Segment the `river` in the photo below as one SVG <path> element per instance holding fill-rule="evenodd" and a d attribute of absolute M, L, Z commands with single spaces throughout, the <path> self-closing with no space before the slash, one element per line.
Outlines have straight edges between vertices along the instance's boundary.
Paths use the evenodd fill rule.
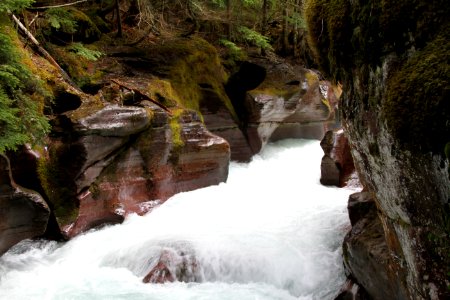
<path fill-rule="evenodd" d="M 345 279 L 341 255 L 341 244 L 349 225 L 346 207 L 348 196 L 356 190 L 320 186 L 320 161 L 323 154 L 318 141 L 302 140 L 285 140 L 268 146 L 248 164 L 231 163 L 229 177 L 226 183 L 176 195 L 145 216 L 129 215 L 123 224 L 90 231 L 66 243 L 24 240 L 0 258 L 0 299 L 85 299 L 216 300 L 333 299 Z M 192 267 L 186 276 L 197 281 L 159 284 L 143 284 L 142 279 L 163 255 L 187 260 Z"/>

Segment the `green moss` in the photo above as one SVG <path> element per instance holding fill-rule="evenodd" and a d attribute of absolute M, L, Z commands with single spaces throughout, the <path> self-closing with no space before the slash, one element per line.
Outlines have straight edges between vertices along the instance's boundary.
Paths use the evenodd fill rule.
<path fill-rule="evenodd" d="M 181 135 L 182 131 L 182 126 L 180 123 L 180 118 L 183 112 L 183 110 L 182 109 L 178 109 L 174 111 L 174 114 L 170 119 L 169 123 L 172 135 L 172 140 L 174 149 L 172 150 L 177 153 L 184 147 L 184 142 Z"/>
<path fill-rule="evenodd" d="M 202 86 L 206 86 L 215 93 L 228 109 L 234 114 L 233 108 L 224 90 L 223 86 L 227 79 L 218 54 L 215 48 L 203 39 L 197 37 L 186 39 L 176 39 L 168 41 L 149 51 L 155 56 L 160 56 L 161 60 L 159 66 L 163 65 L 159 72 L 164 74 L 170 82 L 178 97 L 171 97 L 178 102 L 179 106 L 194 110 L 200 113 L 200 102 L 208 99 L 203 99 Z"/>
<path fill-rule="evenodd" d="M 83 98 L 83 102 L 79 108 L 75 110 L 70 112 L 70 116 L 74 121 L 79 120 L 88 116 L 97 111 L 101 110 L 105 105 L 100 98 L 98 94 L 94 96 L 90 96 L 89 98 Z"/>
<path fill-rule="evenodd" d="M 351 27 L 348 21 L 350 17 L 349 5 L 349 1 L 335 0 L 330 1 L 324 0 L 306 1 L 304 13 L 309 33 L 307 39 L 315 59 L 323 72 L 337 81 L 341 80 L 343 70 L 340 65 L 347 64 L 349 59 L 352 59 L 348 52 L 351 47 Z"/>
<path fill-rule="evenodd" d="M 288 86 L 284 85 L 284 89 L 283 87 L 277 87 L 276 85 L 272 86 L 265 86 L 263 85 L 249 92 L 254 95 L 260 94 L 269 95 L 277 97 L 281 97 L 287 100 L 290 98 L 300 90 L 300 88 L 296 86 Z"/>
<path fill-rule="evenodd" d="M 99 83 L 104 75 L 102 71 L 98 70 L 95 66 L 95 63 L 91 60 L 76 53 L 76 52 L 71 51 L 72 44 L 64 47 L 48 44 L 47 47 L 48 49 L 64 70 L 69 74 L 71 78 L 81 89 L 88 88 L 95 85 Z M 92 51 L 98 51 L 91 45 Z"/>
<path fill-rule="evenodd" d="M 182 101 L 176 90 L 172 87 L 171 81 L 157 78 L 153 78 L 155 79 L 150 80 L 148 84 L 148 96 L 153 99 L 155 99 L 159 102 L 167 107 L 171 108 L 172 107 L 176 107 L 180 103 L 181 105 Z"/>
<path fill-rule="evenodd" d="M 422 0 L 402 1 L 385 0 L 381 1 L 354 1 L 336 0 L 308 0 L 305 6 L 305 16 L 308 26 L 308 39 L 321 69 L 328 77 L 343 83 L 347 90 L 358 89 L 361 95 L 358 100 L 363 102 L 366 109 L 376 109 L 382 104 L 382 111 L 389 129 L 396 138 L 412 150 L 442 152 L 449 135 L 449 88 L 449 25 L 447 20 L 450 9 L 445 0 L 429 1 Z M 381 62 L 387 54 L 392 53 L 398 57 L 398 70 L 388 79 L 387 88 L 371 81 L 371 74 L 378 78 L 382 78 L 381 69 Z M 355 73 L 358 81 L 354 83 Z M 383 94 L 387 95 L 383 102 Z"/>
<path fill-rule="evenodd" d="M 450 160 L 450 142 L 447 142 L 444 149 L 444 152 L 447 159 Z"/>
<path fill-rule="evenodd" d="M 450 34 L 438 36 L 423 49 L 417 52 L 389 79 L 386 94 L 386 100 L 382 108 L 386 118 L 387 124 L 397 139 L 413 148 L 419 147 L 422 151 L 432 151 L 436 153 L 442 153 L 450 135 L 450 88 L 449 84 L 450 80 Z"/>
<path fill-rule="evenodd" d="M 100 188 L 97 182 L 95 182 L 90 185 L 89 190 L 91 193 L 93 199 L 97 199 L 101 192 Z"/>
<path fill-rule="evenodd" d="M 67 163 L 67 156 L 61 154 L 66 151 L 66 148 L 62 143 L 55 143 L 49 150 L 48 156 L 42 156 L 38 163 L 38 173 L 39 179 L 47 197 L 50 202 L 56 217 L 61 225 L 65 225 L 75 221 L 78 214 L 78 204 L 75 197 L 76 191 L 75 185 L 70 183 L 70 175 L 65 166 Z"/>
<path fill-rule="evenodd" d="M 305 4 L 304 14 L 308 29 L 308 43 L 321 69 L 327 77 L 332 78 L 336 81 L 343 81 L 350 80 L 350 70 L 357 68 L 363 69 L 366 64 L 365 70 L 374 69 L 379 65 L 382 57 L 387 53 L 394 52 L 401 55 L 412 47 L 421 48 L 426 44 L 427 40 L 436 36 L 448 17 L 448 6 L 445 0 L 428 1 L 424 0 L 410 0 L 398 1 L 388 0 L 378 1 L 308 0 Z"/>

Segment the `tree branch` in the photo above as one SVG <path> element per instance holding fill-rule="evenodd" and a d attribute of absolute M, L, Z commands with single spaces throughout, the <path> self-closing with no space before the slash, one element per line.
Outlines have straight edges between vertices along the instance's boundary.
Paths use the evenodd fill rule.
<path fill-rule="evenodd" d="M 143 93 L 137 89 L 127 86 L 121 82 L 115 79 L 110 79 L 111 81 L 112 82 L 130 91 L 131 91 L 145 99 L 149 100 L 150 101 L 158 106 L 164 110 L 171 116 L 173 115 L 169 108 L 162 104 L 156 100 Z"/>
<path fill-rule="evenodd" d="M 30 10 L 44 10 L 52 8 L 58 8 L 63 7 L 76 5 L 82 3 L 89 1 L 90 0 L 80 0 L 78 1 L 77 1 L 70 3 L 63 4 L 50 6 L 34 7 L 30 7 L 26 9 Z"/>

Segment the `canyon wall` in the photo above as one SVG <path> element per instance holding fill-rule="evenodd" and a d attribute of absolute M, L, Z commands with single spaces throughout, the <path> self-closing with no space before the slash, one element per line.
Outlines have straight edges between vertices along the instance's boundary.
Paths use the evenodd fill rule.
<path fill-rule="evenodd" d="M 394 292 L 389 296 L 398 299 L 445 299 L 449 297 L 448 280 L 450 262 L 448 254 L 450 250 L 449 203 L 450 194 L 449 163 L 444 151 L 450 140 L 450 107 L 448 100 L 450 96 L 448 83 L 450 78 L 450 28 L 448 20 L 449 7 L 445 1 L 333 1 L 311 0 L 306 3 L 305 12 L 309 29 L 309 40 L 321 69 L 327 76 L 342 84 L 343 92 L 341 103 L 343 127 L 348 137 L 356 167 L 363 185 L 374 199 L 378 213 L 369 217 L 366 226 L 360 226 L 359 233 L 365 228 L 370 231 L 377 232 L 369 227 L 378 222 L 383 238 L 375 234 L 356 248 L 347 246 L 344 255 L 348 272 L 376 299 L 385 299 L 387 289 Z M 388 287 L 381 284 L 373 284 L 371 277 L 396 278 Z M 373 261 L 362 266 L 359 261 L 364 250 Z M 382 251 L 371 251 L 377 246 L 383 247 L 383 242 L 386 248 Z"/>

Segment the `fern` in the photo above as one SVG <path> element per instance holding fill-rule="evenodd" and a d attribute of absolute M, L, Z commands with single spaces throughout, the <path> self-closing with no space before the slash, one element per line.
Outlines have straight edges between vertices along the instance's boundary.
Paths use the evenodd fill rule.
<path fill-rule="evenodd" d="M 27 143 L 39 143 L 43 141 L 50 128 L 48 121 L 41 111 L 41 105 L 29 97 L 28 93 L 33 93 L 38 91 L 41 83 L 22 62 L 22 49 L 17 47 L 18 37 L 10 26 L 6 25 L 6 19 L 2 19 L 0 14 L 0 153 L 4 153 L 7 150 L 14 150 L 20 145 Z"/>
<path fill-rule="evenodd" d="M 23 131 L 21 127 L 21 121 L 19 116 L 20 110 L 13 107 L 13 102 L 7 95 L 0 85 L 0 153 L 4 153 L 8 149 L 14 150 L 17 146 L 26 143 L 29 139 L 27 135 Z"/>
<path fill-rule="evenodd" d="M 35 0 L 1 0 L 0 5 L 0 13 L 5 12 L 9 11 L 7 10 L 14 11 L 20 10 L 22 9 L 30 6 L 34 1 Z"/>
<path fill-rule="evenodd" d="M 86 48 L 82 43 L 76 42 L 78 43 L 73 43 L 68 47 L 70 51 L 75 53 L 89 60 L 94 61 L 95 61 L 103 55 L 103 52 Z"/>
<path fill-rule="evenodd" d="M 53 29 L 67 33 L 72 34 L 76 33 L 77 29 L 77 22 L 73 18 L 70 12 L 65 9 L 61 8 L 51 8 L 46 13 L 46 17 L 49 24 Z"/>
<path fill-rule="evenodd" d="M 228 49 L 228 54 L 231 59 L 236 61 L 239 60 L 243 59 L 245 56 L 245 54 L 240 47 L 239 47 L 234 43 L 226 39 L 221 39 L 219 42 Z"/>
<path fill-rule="evenodd" d="M 219 42 L 230 50 L 234 52 L 242 51 L 240 47 L 238 47 L 235 43 L 230 41 L 226 39 L 220 39 L 220 41 Z"/>
<path fill-rule="evenodd" d="M 239 28 L 238 26 L 238 30 L 242 35 L 242 37 L 246 42 L 265 50 L 272 50 L 272 47 L 269 42 L 269 38 L 259 33 L 244 26 L 240 26 Z"/>
<path fill-rule="evenodd" d="M 20 71 L 13 67 L 14 66 L 6 65 L 0 65 L 0 81 L 3 82 L 7 82 L 8 84 L 8 90 L 15 90 L 19 88 L 22 85 L 19 77 Z"/>

